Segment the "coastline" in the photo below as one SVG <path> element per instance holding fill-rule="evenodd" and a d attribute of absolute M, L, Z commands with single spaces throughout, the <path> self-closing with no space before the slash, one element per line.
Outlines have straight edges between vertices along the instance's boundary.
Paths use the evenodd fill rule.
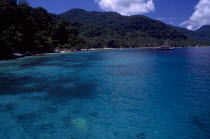
<path fill-rule="evenodd" d="M 12 53 L 14 54 L 10 57 L 4 59 L 0 59 L 0 61 L 7 60 L 9 60 L 21 58 L 31 56 L 44 56 L 48 54 L 54 54 L 65 53 L 80 52 L 94 51 L 101 50 L 106 50 L 121 49 L 134 49 L 131 47 L 127 48 L 99 48 L 83 49 L 78 50 L 74 49 L 73 50 L 71 49 L 72 50 L 68 49 L 58 50 L 54 50 L 53 52 L 37 53 L 33 52 L 35 53 L 28 53 L 30 52 L 24 53 Z M 136 48 L 140 48 L 150 50 L 158 50 L 156 49 L 160 47 L 134 47 Z M 210 46 L 189 46 L 185 47 L 172 47 L 176 49 L 177 48 L 191 48 L 196 47 L 194 48 L 199 47 L 210 47 Z"/>
<path fill-rule="evenodd" d="M 120 48 L 93 48 L 89 49 L 82 49 L 78 50 L 74 49 L 69 50 L 71 49 L 56 50 L 55 50 L 51 52 L 37 53 L 36 52 L 30 53 L 29 52 L 23 53 L 14 53 L 10 56 L 8 58 L 0 59 L 0 61 L 7 60 L 11 60 L 25 57 L 32 56 L 44 56 L 48 54 L 52 54 L 65 53 L 81 52 L 90 51 L 105 50 L 118 49 Z"/>

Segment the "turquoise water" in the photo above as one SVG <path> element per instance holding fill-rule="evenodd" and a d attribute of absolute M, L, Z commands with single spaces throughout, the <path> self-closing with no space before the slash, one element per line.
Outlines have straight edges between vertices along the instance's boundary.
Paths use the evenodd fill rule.
<path fill-rule="evenodd" d="M 173 51 L 166 51 L 138 49 L 125 49 L 84 52 L 60 54 L 53 54 L 42 57 L 29 57 L 7 61 L 0 61 L 0 138 L 3 139 L 206 139 L 210 138 L 210 48 L 179 48 Z"/>

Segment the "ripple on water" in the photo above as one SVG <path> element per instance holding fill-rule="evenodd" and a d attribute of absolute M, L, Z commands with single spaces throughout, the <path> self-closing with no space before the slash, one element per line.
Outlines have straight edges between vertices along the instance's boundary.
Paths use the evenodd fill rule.
<path fill-rule="evenodd" d="M 210 87 L 210 64 L 208 61 L 210 53 L 210 48 L 199 49 L 187 48 L 185 49 L 178 49 L 169 52 L 165 51 L 148 51 L 140 49 L 129 49 L 94 52 L 48 55 L 44 57 L 33 57 L 13 60 L 0 63 L 0 137 L 3 139 L 10 138 L 21 139 L 25 138 L 29 139 L 32 138 L 51 139 L 55 138 L 96 139 L 170 139 L 184 138 L 189 139 L 206 139 L 210 138 L 210 119 L 209 115 L 210 111 L 210 97 L 209 93 Z"/>

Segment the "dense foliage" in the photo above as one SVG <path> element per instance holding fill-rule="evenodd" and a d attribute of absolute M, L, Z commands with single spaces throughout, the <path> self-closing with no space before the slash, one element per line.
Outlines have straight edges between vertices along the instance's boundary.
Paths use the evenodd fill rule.
<path fill-rule="evenodd" d="M 27 0 L 0 0 L 0 59 L 5 58 L 11 58 L 16 53 L 22 53 L 20 54 L 28 53 L 30 54 L 48 52 L 52 52 L 58 49 L 70 49 L 79 50 L 82 48 L 116 47 L 114 48 L 123 47 L 137 47 L 160 46 L 166 43 L 175 46 L 182 46 L 205 45 L 209 42 L 210 30 L 210 26 L 205 26 L 194 32 L 189 30 L 168 25 L 156 20 L 151 19 L 145 16 L 140 15 L 130 16 L 125 16 L 112 12 L 90 12 L 80 9 L 74 9 L 59 15 L 50 14 L 45 9 L 40 7 L 35 8 L 29 7 Z"/>
<path fill-rule="evenodd" d="M 181 32 L 187 36 L 189 38 L 196 40 L 198 40 L 200 46 L 201 45 L 210 45 L 210 25 L 207 25 L 203 26 L 200 28 L 194 31 L 179 27 L 174 27 L 177 31 Z"/>
<path fill-rule="evenodd" d="M 160 46 L 166 42 L 174 46 L 183 46 L 196 45 L 198 42 L 187 38 L 183 33 L 181 33 L 172 27 L 161 22 L 156 20 L 154 20 L 142 15 L 128 16 L 123 16 L 119 14 L 112 12 L 88 12 L 84 10 L 80 9 L 74 9 L 59 15 L 62 17 L 68 19 L 73 26 L 78 28 L 81 32 L 81 36 L 90 44 L 94 47 L 132 47 L 155 46 Z"/>
<path fill-rule="evenodd" d="M 202 40 L 210 41 L 210 25 L 207 25 L 203 26 L 197 30 L 195 31 L 199 39 Z"/>
<path fill-rule="evenodd" d="M 14 0 L 0 0 L 0 20 L 1 18 L 0 27 L 0 58 L 7 58 L 11 57 L 13 53 L 36 53 L 49 52 L 53 51 L 58 48 L 80 49 L 83 46 L 85 46 L 85 43 L 83 39 L 79 37 L 79 33 L 76 28 L 69 26 L 68 22 L 63 20 L 59 20 L 55 18 L 44 9 L 39 7 L 37 8 L 31 8 L 25 0 L 22 0 L 18 2 Z"/>

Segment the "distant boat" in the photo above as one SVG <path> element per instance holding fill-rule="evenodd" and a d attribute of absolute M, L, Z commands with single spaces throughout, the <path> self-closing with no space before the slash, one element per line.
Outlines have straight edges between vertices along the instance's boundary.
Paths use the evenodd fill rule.
<path fill-rule="evenodd" d="M 165 44 L 158 48 L 158 50 L 174 50 L 175 48 L 176 47 L 172 47 L 169 45 L 168 44 L 166 41 Z"/>
<path fill-rule="evenodd" d="M 159 47 L 158 50 L 174 50 L 176 48 L 168 46 L 166 47 Z"/>
<path fill-rule="evenodd" d="M 175 48 L 176 47 L 172 47 L 169 45 L 168 44 L 166 41 L 162 46 L 158 47 L 149 47 L 145 49 L 150 50 L 174 50 Z"/>

